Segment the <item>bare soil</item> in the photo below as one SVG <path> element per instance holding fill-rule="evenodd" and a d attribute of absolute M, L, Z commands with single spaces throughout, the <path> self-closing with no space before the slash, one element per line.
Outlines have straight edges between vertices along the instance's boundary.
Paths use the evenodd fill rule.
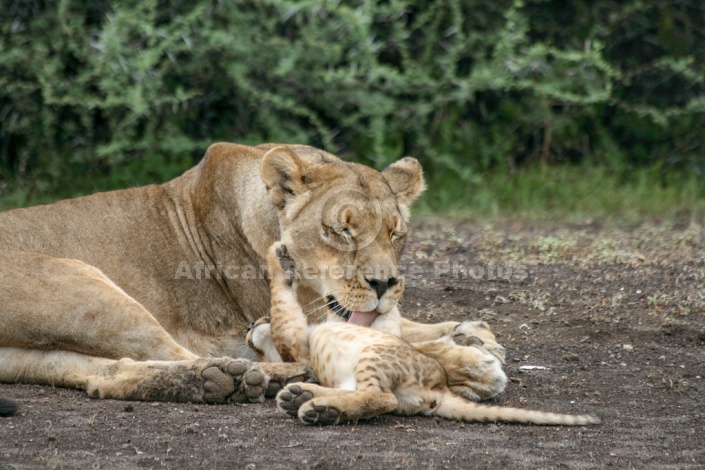
<path fill-rule="evenodd" d="M 507 372 L 511 379 L 506 391 L 490 403 L 562 412 L 597 414 L 605 421 L 599 426 L 574 428 L 462 423 L 429 418 L 384 416 L 365 423 L 333 427 L 307 427 L 279 413 L 271 401 L 263 405 L 220 406 L 90 400 L 83 392 L 42 386 L 0 385 L 0 396 L 15 398 L 22 407 L 15 417 L 0 419 L 0 468 L 244 468 L 248 469 L 349 468 L 363 469 L 430 468 L 705 468 L 705 238 L 702 225 L 648 226 L 617 229 L 592 223 L 582 225 L 457 222 L 448 220 L 418 222 L 405 256 L 408 284 L 403 306 L 406 316 L 422 321 L 486 319 L 508 351 Z M 546 370 L 520 371 L 523 365 L 545 366 Z"/>

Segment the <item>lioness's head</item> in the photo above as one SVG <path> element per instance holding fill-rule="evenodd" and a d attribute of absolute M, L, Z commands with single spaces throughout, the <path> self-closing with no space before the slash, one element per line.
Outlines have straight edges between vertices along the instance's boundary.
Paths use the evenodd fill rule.
<path fill-rule="evenodd" d="M 409 206 L 424 190 L 422 170 L 417 160 L 409 157 L 403 158 L 380 172 L 363 165 L 342 161 L 334 156 L 310 147 L 274 147 L 266 153 L 261 164 L 261 173 L 270 199 L 277 209 L 280 223 L 281 239 L 298 265 L 298 278 L 301 285 L 313 290 L 328 306 L 330 312 L 352 323 L 369 326 L 377 316 L 390 312 L 397 304 L 403 292 L 404 282 L 398 263 L 406 241 Z"/>

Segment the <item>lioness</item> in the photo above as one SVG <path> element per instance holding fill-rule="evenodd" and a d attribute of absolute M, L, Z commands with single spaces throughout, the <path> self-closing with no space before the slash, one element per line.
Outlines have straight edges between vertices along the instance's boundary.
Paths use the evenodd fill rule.
<path fill-rule="evenodd" d="M 286 246 L 277 243 L 271 248 L 267 258 L 271 279 L 271 326 L 272 338 L 280 336 L 291 337 L 294 330 L 306 331 L 305 343 L 297 345 L 272 342 L 278 350 L 299 349 L 299 361 L 310 363 L 321 385 L 307 383 L 287 385 L 276 397 L 279 409 L 307 424 L 335 424 L 371 418 L 381 414 L 393 412 L 404 415 L 416 414 L 468 421 L 517 423 L 551 425 L 584 425 L 601 423 L 598 418 L 585 415 L 568 415 L 515 408 L 484 405 L 465 400 L 452 391 L 452 378 L 432 354 L 422 352 L 393 334 L 387 333 L 391 325 L 400 321 L 400 317 L 393 313 L 379 315 L 367 329 L 353 324 L 331 321 L 309 326 L 296 297 L 296 278 L 287 283 L 286 272 L 289 263 L 279 264 L 288 258 Z M 495 339 L 488 330 L 482 345 L 456 346 L 451 338 L 438 339 L 438 343 L 450 343 L 458 355 L 466 357 L 465 364 L 477 363 L 477 355 L 484 355 L 484 362 L 494 362 L 498 359 L 484 349 L 485 345 Z M 261 323 L 248 333 L 249 340 L 254 342 L 254 332 L 265 325 Z"/>
<path fill-rule="evenodd" d="M 329 153 L 307 146 L 266 144 L 257 147 L 220 143 L 212 145 L 199 165 L 168 183 L 92 195 L 48 205 L 0 212 L 0 381 L 59 385 L 85 389 L 91 397 L 202 402 L 260 401 L 265 393 L 275 394 L 287 381 L 307 379 L 309 371 L 303 364 L 252 364 L 255 357 L 244 341 L 246 325 L 269 312 L 269 285 L 260 268 L 269 245 L 280 239 L 311 274 L 302 278 L 296 293 L 311 321 L 316 321 L 327 304 L 356 323 L 367 324 L 374 315 L 396 309 L 405 284 L 397 263 L 406 239 L 409 205 L 425 189 L 420 165 L 414 158 L 404 158 L 380 172 L 359 164 L 344 162 Z M 458 329 L 473 329 L 475 325 L 453 322 L 425 325 L 405 320 L 400 323 L 400 334 L 410 341 L 432 340 Z M 482 392 L 489 397 L 502 390 Z M 325 274 L 342 270 L 344 275 Z"/>

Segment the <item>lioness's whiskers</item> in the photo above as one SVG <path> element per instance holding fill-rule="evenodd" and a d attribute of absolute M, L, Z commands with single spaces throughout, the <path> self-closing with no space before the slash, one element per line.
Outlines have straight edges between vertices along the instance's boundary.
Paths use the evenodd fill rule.
<path fill-rule="evenodd" d="M 326 295 L 322 295 L 315 299 L 304 305 L 302 305 L 302 309 L 304 309 L 314 303 L 324 299 L 329 296 L 328 295 L 327 293 Z M 341 290 L 342 288 L 341 289 L 337 289 L 337 290 Z"/>
<path fill-rule="evenodd" d="M 315 302 L 331 296 L 331 299 L 322 305 L 314 309 L 307 312 L 307 315 L 312 316 L 313 320 L 313 323 L 317 323 L 321 320 L 325 318 L 327 310 L 330 306 L 336 302 L 333 294 L 343 289 L 341 288 L 334 290 L 330 293 L 320 297 L 306 305 L 308 306 Z"/>
<path fill-rule="evenodd" d="M 304 309 L 310 305 L 321 300 L 323 300 L 327 298 L 328 297 L 333 297 L 333 299 L 329 301 L 328 301 L 322 306 L 324 307 L 335 301 L 334 298 L 333 294 L 338 292 L 339 291 L 343 289 L 341 288 L 334 290 L 327 294 L 321 296 L 315 299 L 302 307 L 302 309 Z M 312 310 L 312 312 L 313 312 L 323 307 L 317 307 L 316 309 Z"/>
<path fill-rule="evenodd" d="M 309 315 L 315 314 L 319 314 L 320 312 L 320 316 L 315 320 L 325 317 L 328 308 L 331 308 L 331 305 L 335 303 L 335 300 L 333 300 L 309 312 Z"/>

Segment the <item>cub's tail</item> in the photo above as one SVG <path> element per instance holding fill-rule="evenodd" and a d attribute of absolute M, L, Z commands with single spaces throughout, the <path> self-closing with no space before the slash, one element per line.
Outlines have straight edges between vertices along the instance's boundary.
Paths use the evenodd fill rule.
<path fill-rule="evenodd" d="M 6 417 L 11 416 L 17 411 L 18 407 L 16 402 L 9 399 L 4 398 L 0 398 L 0 417 Z"/>
<path fill-rule="evenodd" d="M 601 420 L 599 418 L 587 415 L 569 415 L 507 407 L 489 406 L 468 401 L 447 391 L 440 400 L 440 405 L 432 414 L 447 419 L 459 420 L 471 422 L 499 422 L 544 425 L 563 425 L 570 426 L 600 424 Z"/>

